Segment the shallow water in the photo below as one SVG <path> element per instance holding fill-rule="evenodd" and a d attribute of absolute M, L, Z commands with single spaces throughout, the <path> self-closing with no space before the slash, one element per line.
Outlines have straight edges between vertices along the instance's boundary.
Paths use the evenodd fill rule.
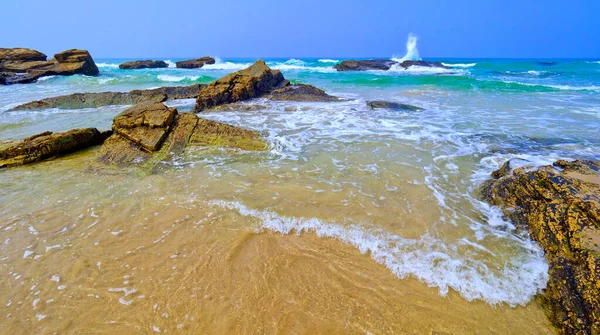
<path fill-rule="evenodd" d="M 333 63 L 316 60 L 268 60 L 268 64 L 283 71 L 286 78 L 318 86 L 349 101 L 334 103 L 253 102 L 270 106 L 262 111 L 203 113 L 204 117 L 256 130 L 266 137 L 272 149 L 259 153 L 196 149 L 165 163 L 152 175 L 95 168 L 93 150 L 42 163 L 0 171 L 0 244 L 1 256 L 0 329 L 6 333 L 54 332 L 119 333 L 135 332 L 282 333 L 495 333 L 500 334 L 553 333 L 533 296 L 547 284 L 547 268 L 541 248 L 500 218 L 500 212 L 479 201 L 478 186 L 506 159 L 518 157 L 531 164 L 547 164 L 556 159 L 599 158 L 600 98 L 597 93 L 600 65 L 577 60 L 548 66 L 532 61 L 445 60 L 461 66 L 437 74 L 421 69 L 409 72 L 336 73 L 329 68 Z M 73 92 L 120 90 L 207 82 L 249 64 L 250 60 L 222 61 L 208 69 L 190 70 L 168 69 L 129 71 L 116 69 L 117 60 L 99 60 L 101 77 L 54 77 L 35 84 L 0 87 L 0 139 L 22 138 L 44 130 L 62 130 L 88 126 L 107 129 L 123 105 L 86 110 L 6 111 L 9 107 L 35 99 Z M 378 98 L 426 107 L 418 113 L 367 109 L 365 100 Z M 182 111 L 192 109 L 193 99 L 170 103 Z"/>

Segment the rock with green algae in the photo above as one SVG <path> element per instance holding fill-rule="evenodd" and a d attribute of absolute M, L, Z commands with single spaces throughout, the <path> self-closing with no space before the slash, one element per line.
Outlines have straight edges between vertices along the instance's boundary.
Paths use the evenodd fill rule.
<path fill-rule="evenodd" d="M 527 229 L 531 237 L 539 243 L 544 250 L 549 266 L 549 280 L 547 288 L 538 295 L 538 300 L 545 309 L 548 317 L 562 334 L 600 334 L 600 161 L 579 161 L 569 162 L 561 160 L 550 166 L 537 168 L 523 167 L 511 170 L 510 161 L 504 164 L 501 169 L 493 173 L 493 179 L 484 184 L 482 190 L 484 198 L 493 205 L 499 206 L 506 217 L 514 222 L 522 229 Z"/>
<path fill-rule="evenodd" d="M 60 133 L 46 132 L 35 135 L 20 141 L 4 141 L 0 142 L 0 168 L 23 165 L 66 154 L 87 148 L 88 147 L 100 144 L 110 135 L 110 132 L 101 132 L 94 128 L 85 128 L 81 129 L 75 129 Z"/>
<path fill-rule="evenodd" d="M 189 113 L 178 113 L 176 109 L 168 107 L 161 103 L 141 103 L 127 109 L 113 120 L 113 135 L 104 142 L 99 152 L 98 161 L 106 165 L 126 166 L 131 165 L 151 169 L 160 162 L 172 156 L 182 153 L 188 146 L 214 146 L 247 150 L 265 150 L 267 147 L 266 143 L 259 134 L 249 130 L 213 121 L 201 119 L 197 115 Z"/>

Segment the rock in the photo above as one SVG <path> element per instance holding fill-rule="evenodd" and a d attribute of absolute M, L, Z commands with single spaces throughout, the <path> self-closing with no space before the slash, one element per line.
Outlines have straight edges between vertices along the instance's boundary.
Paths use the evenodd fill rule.
<path fill-rule="evenodd" d="M 204 64 L 215 64 L 215 59 L 211 57 L 207 56 L 196 59 L 192 59 L 190 60 L 180 61 L 176 62 L 176 67 L 179 68 L 200 68 L 204 66 Z"/>
<path fill-rule="evenodd" d="M 416 106 L 404 104 L 393 102 L 382 101 L 376 100 L 378 101 L 367 101 L 367 106 L 368 106 L 372 109 L 379 109 L 379 108 L 396 110 L 413 111 L 420 111 L 425 109 Z"/>
<path fill-rule="evenodd" d="M 32 136 L 21 141 L 13 141 L 5 142 L 0 144 L 0 168 L 27 164 L 56 156 L 62 155 L 86 148 L 92 146 L 100 144 L 110 135 L 110 132 L 101 132 L 94 128 L 85 128 L 83 129 L 74 129 L 66 132 L 58 133 L 46 132 Z"/>
<path fill-rule="evenodd" d="M 301 84 L 296 84 L 290 85 L 271 91 L 267 96 L 270 100 L 281 101 L 313 102 L 329 102 L 340 101 L 340 98 L 329 95 L 322 90 L 311 85 Z"/>
<path fill-rule="evenodd" d="M 214 121 L 200 119 L 197 115 L 189 113 L 178 113 L 176 109 L 168 107 L 161 103 L 141 103 L 127 109 L 113 120 L 113 135 L 105 141 L 100 150 L 98 161 L 104 164 L 121 166 L 136 165 L 145 168 L 152 168 L 161 161 L 173 155 L 180 154 L 187 146 L 217 146 L 247 150 L 265 150 L 267 145 L 260 135 L 252 131 Z"/>
<path fill-rule="evenodd" d="M 381 60 L 345 60 L 338 64 L 333 67 L 338 71 L 356 71 L 379 70 L 390 70 L 391 66 L 399 63 L 391 60 L 379 59 Z"/>
<path fill-rule="evenodd" d="M 405 69 L 407 69 L 412 66 L 429 67 L 441 68 L 446 69 L 450 69 L 452 68 L 444 65 L 440 62 L 430 62 L 421 60 L 417 61 L 409 60 L 407 60 L 400 63 L 400 66 L 404 68 Z"/>
<path fill-rule="evenodd" d="M 56 57 L 46 62 L 46 56 L 38 51 L 20 48 L 12 49 L 0 49 L 0 84 L 30 83 L 43 76 L 58 75 L 68 75 L 81 74 L 93 76 L 98 75 L 99 71 L 91 56 L 88 51 L 75 49 L 68 50 L 55 54 Z"/>
<path fill-rule="evenodd" d="M 258 97 L 271 91 L 288 85 L 290 83 L 283 76 L 279 70 L 272 70 L 261 60 L 259 60 L 251 66 L 243 70 L 232 73 L 213 82 L 201 90 L 198 96 L 194 110 L 197 113 L 209 108 L 223 104 L 246 100 Z"/>
<path fill-rule="evenodd" d="M 61 96 L 48 98 L 31 102 L 15 107 L 10 110 L 35 110 L 52 108 L 71 109 L 92 108 L 110 105 L 132 105 L 147 101 L 152 102 L 163 102 L 168 100 L 196 98 L 201 88 L 207 85 L 199 84 L 188 86 L 183 86 L 165 87 L 147 90 L 135 90 L 128 92 L 109 92 L 87 93 L 77 93 Z"/>
<path fill-rule="evenodd" d="M 132 61 L 121 64 L 119 66 L 120 69 L 134 69 L 155 68 L 167 68 L 168 66 L 167 62 L 161 61 L 143 60 L 140 60 L 136 61 Z"/>
<path fill-rule="evenodd" d="M 494 179 L 485 183 L 482 189 L 483 196 L 489 203 L 500 207 L 506 217 L 515 223 L 521 229 L 527 229 L 532 239 L 538 242 L 544 250 L 549 267 L 549 280 L 547 288 L 538 295 L 538 301 L 544 307 L 551 322 L 564 334 L 600 334 L 600 161 L 578 161 L 572 162 L 558 161 L 552 166 L 547 166 L 534 169 L 523 167 L 511 171 L 509 162 L 493 174 Z"/>

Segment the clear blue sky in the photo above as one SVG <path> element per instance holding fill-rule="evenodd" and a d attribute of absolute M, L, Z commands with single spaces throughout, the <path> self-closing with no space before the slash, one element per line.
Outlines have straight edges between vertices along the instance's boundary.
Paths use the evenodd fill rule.
<path fill-rule="evenodd" d="M 193 57 L 207 55 L 222 57 L 387 57 L 404 54 L 407 35 L 411 31 L 419 37 L 419 50 L 422 57 L 501 57 L 532 58 L 541 57 L 600 58 L 600 0 L 459 0 L 451 1 L 415 0 L 411 1 L 307 0 L 213 0 L 209 1 L 197 0 L 82 1 L 78 0 L 2 0 L 2 26 L 0 34 L 0 47 L 27 47 L 39 50 L 49 55 L 68 48 L 87 48 L 95 58 L 118 57 Z"/>

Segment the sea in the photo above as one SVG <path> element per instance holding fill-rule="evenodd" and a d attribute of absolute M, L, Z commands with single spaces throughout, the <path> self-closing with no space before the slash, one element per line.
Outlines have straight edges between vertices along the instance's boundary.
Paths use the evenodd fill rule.
<path fill-rule="evenodd" d="M 509 158 L 518 166 L 542 166 L 560 159 L 600 159 L 600 61 L 592 59 L 435 59 L 449 68 L 393 67 L 388 71 L 338 72 L 332 67 L 343 59 L 307 58 L 263 58 L 269 67 L 280 70 L 293 83 L 311 84 L 343 99 L 339 102 L 276 102 L 259 99 L 244 103 L 265 105 L 266 109 L 202 113 L 198 116 L 254 130 L 263 135 L 270 148 L 264 152 L 247 152 L 225 149 L 193 149 L 167 162 L 152 174 L 89 168 L 95 153 L 93 149 L 36 164 L 0 170 L 0 333 L 168 333 L 523 334 L 554 333 L 535 297 L 548 284 L 548 269 L 543 250 L 521 229 L 503 218 L 500 210 L 483 202 L 479 188 Z M 251 65 L 256 59 L 222 59 L 198 69 L 176 69 L 177 58 L 168 58 L 168 69 L 120 70 L 119 64 L 133 59 L 95 59 L 100 76 L 43 77 L 34 84 L 0 86 L 0 140 L 20 139 L 45 131 L 61 131 L 85 127 L 110 129 L 113 118 L 128 106 L 112 106 L 75 110 L 8 111 L 12 107 L 34 100 L 78 92 L 124 91 L 210 82 Z M 372 109 L 366 105 L 371 99 L 421 106 L 421 111 Z M 193 110 L 194 99 L 167 101 L 181 112 Z"/>

